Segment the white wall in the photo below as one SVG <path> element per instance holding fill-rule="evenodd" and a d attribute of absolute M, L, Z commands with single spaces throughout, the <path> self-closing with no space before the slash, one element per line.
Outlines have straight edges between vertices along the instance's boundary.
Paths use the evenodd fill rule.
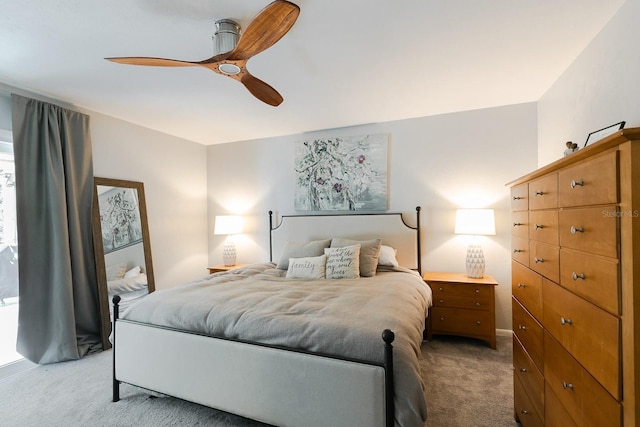
<path fill-rule="evenodd" d="M 640 2 L 636 0 L 628 0 L 600 33 L 579 56 L 538 102 L 538 165 L 543 166 L 561 157 L 567 140 L 571 140 L 583 146 L 588 133 L 623 120 L 627 122 L 625 127 L 640 127 L 640 45 L 638 41 L 640 37 Z"/>
<path fill-rule="evenodd" d="M 497 235 L 483 238 L 488 273 L 496 277 L 500 284 L 497 293 L 497 328 L 511 329 L 510 248 L 510 209 L 509 192 L 506 183 L 537 168 L 537 128 L 536 105 L 531 103 L 512 106 L 307 133 L 283 137 L 208 146 L 209 264 L 220 264 L 224 237 L 212 235 L 215 214 L 242 214 L 246 216 L 247 230 L 236 241 L 239 263 L 263 262 L 269 259 L 268 211 L 273 210 L 281 214 L 295 214 L 293 203 L 294 182 L 293 163 L 294 142 L 315 138 L 381 133 L 390 133 L 389 190 L 389 210 L 407 213 L 412 218 L 415 206 L 423 207 L 423 270 L 464 272 L 466 248 L 465 238 L 453 234 L 455 209 L 459 207 L 490 207 L 496 210 Z"/>
<path fill-rule="evenodd" d="M 91 112 L 91 130 L 95 176 L 144 182 L 153 264 L 157 289 L 170 287 L 207 275 L 207 181 L 206 146 L 171 136 L 104 115 Z"/>

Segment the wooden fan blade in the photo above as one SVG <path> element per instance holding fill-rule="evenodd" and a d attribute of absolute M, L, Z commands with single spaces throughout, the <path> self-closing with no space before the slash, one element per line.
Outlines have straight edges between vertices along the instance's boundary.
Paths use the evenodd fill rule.
<path fill-rule="evenodd" d="M 177 67 L 195 66 L 200 65 L 199 63 L 172 59 L 159 58 L 147 57 L 113 57 L 111 58 L 104 58 L 107 60 L 118 63 L 131 65 L 152 66 Z"/>
<path fill-rule="evenodd" d="M 263 81 L 253 76 L 247 70 L 243 75 L 240 81 L 256 98 L 272 106 L 279 106 L 283 101 L 283 97 L 272 87 Z"/>
<path fill-rule="evenodd" d="M 236 47 L 227 58 L 233 60 L 244 59 L 248 59 L 270 47 L 283 37 L 291 28 L 294 24 L 300 13 L 300 8 L 296 5 L 288 1 L 282 0 L 276 0 L 264 8 L 245 29 Z"/>

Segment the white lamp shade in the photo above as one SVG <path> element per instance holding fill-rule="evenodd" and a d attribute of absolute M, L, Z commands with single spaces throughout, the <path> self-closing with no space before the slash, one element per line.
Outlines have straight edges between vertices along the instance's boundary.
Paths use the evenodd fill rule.
<path fill-rule="evenodd" d="M 458 209 L 456 213 L 455 234 L 476 235 L 496 235 L 495 226 L 494 209 Z"/>
<path fill-rule="evenodd" d="M 215 221 L 214 234 L 219 235 L 225 235 L 238 234 L 243 232 L 242 216 L 230 215 L 221 215 L 215 217 Z"/>

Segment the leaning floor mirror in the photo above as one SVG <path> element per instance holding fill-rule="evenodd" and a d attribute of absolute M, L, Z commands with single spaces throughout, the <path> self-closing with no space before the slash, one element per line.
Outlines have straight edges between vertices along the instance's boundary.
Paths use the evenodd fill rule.
<path fill-rule="evenodd" d="M 94 184 L 93 230 L 101 321 L 101 333 L 104 350 L 112 347 L 109 340 L 113 307 L 111 303 L 113 296 L 117 295 L 121 296 L 120 308 L 122 310 L 155 289 L 144 189 L 143 182 L 121 180 L 95 177 Z"/>

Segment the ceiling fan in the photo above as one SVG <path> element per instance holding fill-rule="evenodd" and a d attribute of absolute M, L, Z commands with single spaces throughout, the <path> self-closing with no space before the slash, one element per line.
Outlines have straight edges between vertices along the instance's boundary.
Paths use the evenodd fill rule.
<path fill-rule="evenodd" d="M 283 101 L 283 97 L 271 86 L 250 74 L 246 67 L 246 63 L 250 58 L 272 46 L 286 34 L 294 24 L 300 12 L 299 6 L 285 0 L 276 0 L 265 7 L 247 26 L 240 37 L 240 27 L 236 22 L 229 19 L 223 19 L 216 22 L 216 31 L 214 35 L 214 54 L 211 58 L 195 62 L 172 59 L 145 57 L 120 57 L 104 58 L 110 61 L 123 64 L 150 66 L 181 67 L 192 66 L 201 66 L 240 82 L 258 99 L 272 106 L 277 106 Z"/>

